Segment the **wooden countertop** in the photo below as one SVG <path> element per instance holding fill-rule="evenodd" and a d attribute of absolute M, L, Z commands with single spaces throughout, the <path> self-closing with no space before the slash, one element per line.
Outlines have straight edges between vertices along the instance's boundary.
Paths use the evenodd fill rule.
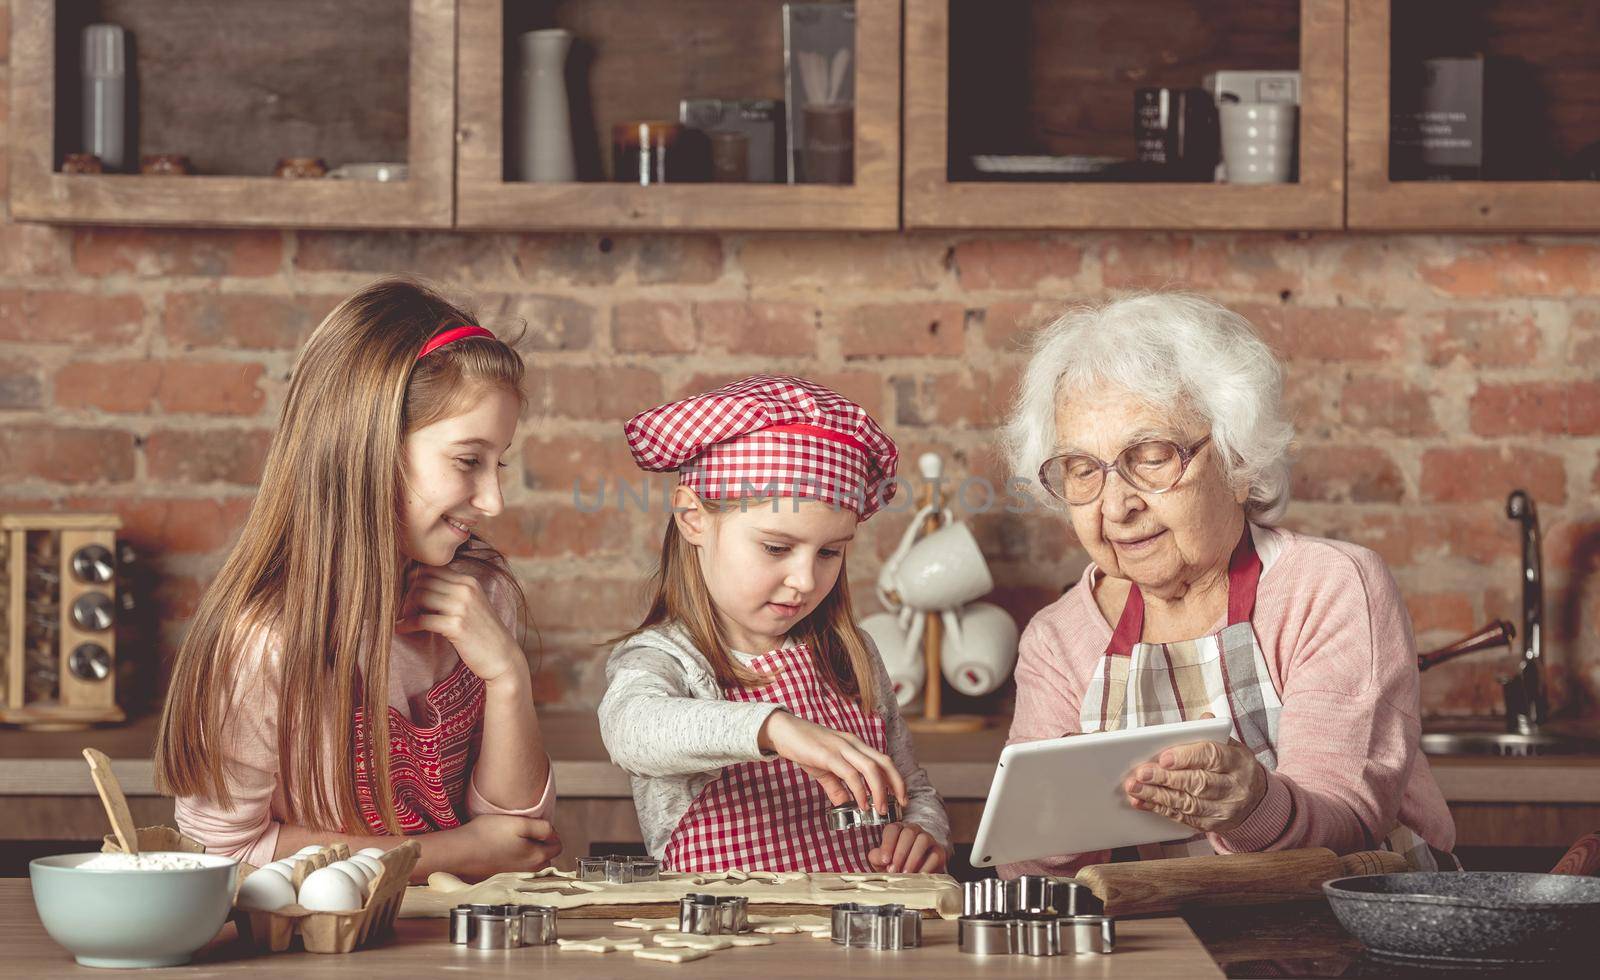
<path fill-rule="evenodd" d="M 964 980 L 973 976 L 1194 978 L 1223 976 L 1195 933 L 1179 918 L 1118 921 L 1116 953 L 1104 956 L 1042 958 L 969 956 L 957 950 L 954 921 L 925 920 L 923 947 L 894 953 L 846 949 L 805 936 L 776 936 L 774 946 L 721 951 L 680 972 L 669 964 L 641 961 L 628 954 L 563 953 L 551 946 L 485 952 L 448 944 L 444 919 L 405 919 L 397 921 L 395 938 L 381 946 L 341 956 L 298 952 L 258 955 L 238 944 L 231 924 L 189 966 L 142 972 L 141 976 L 238 976 L 349 977 L 356 969 L 366 976 L 409 976 L 448 970 L 454 975 L 502 977 L 513 973 L 562 978 L 682 976 L 700 978 L 803 977 L 849 974 L 939 980 Z M 6 973 L 26 977 L 87 975 L 45 932 L 34 907 L 26 879 L 0 879 L 0 947 L 6 951 Z M 603 920 L 560 919 L 558 930 L 564 938 L 626 934 Z"/>
<path fill-rule="evenodd" d="M 81 756 L 83 746 L 96 746 L 112 758 L 114 770 L 129 796 L 156 796 L 150 759 L 157 721 L 152 715 L 118 726 L 76 732 L 44 733 L 20 731 L 0 732 L 0 795 L 93 795 L 95 791 Z M 1600 755 L 1517 758 L 1455 756 L 1428 758 L 1443 793 L 1449 802 L 1564 803 L 1600 804 Z M 597 718 L 589 712 L 549 712 L 542 715 L 544 734 L 553 759 L 558 792 L 565 798 L 632 798 L 627 775 L 610 762 L 600 739 Z M 971 735 L 917 734 L 917 755 L 946 800 L 982 800 L 987 796 L 1010 719 L 1001 719 L 999 725 Z"/>

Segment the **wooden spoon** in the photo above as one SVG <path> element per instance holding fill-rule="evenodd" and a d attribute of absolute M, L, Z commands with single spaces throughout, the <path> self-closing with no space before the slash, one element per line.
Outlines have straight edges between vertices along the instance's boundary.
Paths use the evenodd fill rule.
<path fill-rule="evenodd" d="M 139 854 L 137 831 L 125 796 L 118 780 L 112 771 L 110 759 L 100 750 L 85 747 L 83 754 L 89 765 L 92 777 L 115 834 L 124 851 L 129 854 Z"/>

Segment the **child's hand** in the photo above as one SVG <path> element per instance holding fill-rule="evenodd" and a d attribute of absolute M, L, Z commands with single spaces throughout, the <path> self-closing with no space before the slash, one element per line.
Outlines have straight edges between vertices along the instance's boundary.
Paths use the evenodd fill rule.
<path fill-rule="evenodd" d="M 915 823 L 900 822 L 887 825 L 884 829 L 880 845 L 869 852 L 868 859 L 874 869 L 896 873 L 932 873 L 946 871 L 949 854 L 932 835 Z"/>
<path fill-rule="evenodd" d="M 838 732 L 799 718 L 782 709 L 769 714 L 758 736 L 759 745 L 795 763 L 819 782 L 834 805 L 846 805 L 853 799 L 861 810 L 869 809 L 868 799 L 882 813 L 891 796 L 904 808 L 906 801 L 906 792 L 903 780 L 889 757 L 873 749 L 853 735 Z"/>
<path fill-rule="evenodd" d="M 414 569 L 396 632 L 434 632 L 448 639 L 471 671 L 490 685 L 504 679 L 526 678 L 528 668 L 526 659 L 517 643 L 495 613 L 479 580 L 468 575 L 433 566 L 418 566 Z"/>
<path fill-rule="evenodd" d="M 534 872 L 548 866 L 562 852 L 561 842 L 550 821 L 513 815 L 481 814 L 460 827 L 439 833 L 451 837 L 448 856 L 451 872 L 472 877 L 484 877 L 504 871 Z"/>

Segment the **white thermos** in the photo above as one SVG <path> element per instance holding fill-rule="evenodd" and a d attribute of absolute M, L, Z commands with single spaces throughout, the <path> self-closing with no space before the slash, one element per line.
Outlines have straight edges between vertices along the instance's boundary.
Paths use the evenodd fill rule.
<path fill-rule="evenodd" d="M 82 124 L 83 152 L 97 155 L 108 173 L 127 169 L 128 155 L 126 132 L 126 41 L 123 28 L 113 24 L 91 24 L 84 28 L 82 39 L 82 81 L 83 101 Z"/>

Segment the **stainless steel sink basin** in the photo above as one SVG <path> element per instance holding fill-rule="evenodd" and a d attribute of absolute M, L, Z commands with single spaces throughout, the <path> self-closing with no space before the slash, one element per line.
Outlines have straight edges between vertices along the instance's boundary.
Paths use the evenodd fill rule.
<path fill-rule="evenodd" d="M 1422 733 L 1421 748 L 1427 755 L 1487 755 L 1517 757 L 1534 756 L 1600 754 L 1600 739 L 1578 735 L 1550 732 L 1530 734 L 1484 731 L 1437 731 Z"/>

